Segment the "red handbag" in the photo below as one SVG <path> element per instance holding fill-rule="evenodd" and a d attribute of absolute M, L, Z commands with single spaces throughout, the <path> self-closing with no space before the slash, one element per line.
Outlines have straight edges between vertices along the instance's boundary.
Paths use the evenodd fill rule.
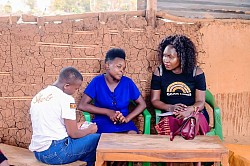
<path fill-rule="evenodd" d="M 195 139 L 193 138 L 197 135 L 204 135 L 209 131 L 209 127 L 207 122 L 203 114 L 198 111 L 199 109 L 200 108 L 196 108 L 196 110 L 188 117 L 184 119 L 178 119 L 173 116 L 167 116 L 162 119 L 161 120 L 155 127 L 159 135 L 170 135 L 170 140 L 172 141 L 176 135 L 179 135 L 183 137 L 184 139 L 188 140 Z"/>
<path fill-rule="evenodd" d="M 183 120 L 183 121 L 179 129 L 173 133 L 174 132 L 170 132 L 170 140 L 173 141 L 174 137 L 174 136 L 179 135 L 183 137 L 183 138 L 187 140 L 191 140 L 195 138 L 196 135 L 204 135 L 209 131 L 209 127 L 207 122 L 203 114 L 199 112 L 199 107 L 196 107 L 196 109 L 190 116 Z"/>

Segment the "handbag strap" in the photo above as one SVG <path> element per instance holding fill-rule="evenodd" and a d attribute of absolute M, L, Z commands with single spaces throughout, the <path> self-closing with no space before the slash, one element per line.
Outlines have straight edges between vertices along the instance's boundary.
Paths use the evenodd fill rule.
<path fill-rule="evenodd" d="M 182 126 L 177 130 L 177 131 L 173 133 L 174 132 L 170 132 L 170 141 L 173 141 L 174 138 L 177 134 L 178 136 L 181 130 Z"/>

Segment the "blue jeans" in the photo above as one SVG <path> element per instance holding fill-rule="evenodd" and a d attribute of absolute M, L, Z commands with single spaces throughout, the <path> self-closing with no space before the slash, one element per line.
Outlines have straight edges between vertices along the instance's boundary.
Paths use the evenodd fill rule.
<path fill-rule="evenodd" d="M 93 166 L 96 159 L 96 149 L 100 136 L 100 134 L 90 134 L 88 135 L 77 139 L 73 139 L 69 137 L 67 137 L 61 140 L 53 141 L 52 142 L 51 146 L 47 150 L 40 152 L 34 152 L 36 158 L 40 161 L 47 164 L 55 164 L 53 165 L 65 164 L 73 162 L 79 160 L 87 162 L 87 166 Z"/>

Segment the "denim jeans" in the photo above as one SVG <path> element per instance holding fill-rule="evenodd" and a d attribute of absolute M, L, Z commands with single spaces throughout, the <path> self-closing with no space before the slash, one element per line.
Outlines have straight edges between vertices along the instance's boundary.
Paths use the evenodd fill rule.
<path fill-rule="evenodd" d="M 90 134 L 88 135 L 77 139 L 73 139 L 69 137 L 67 137 L 61 140 L 53 141 L 52 142 L 51 146 L 47 150 L 40 152 L 34 152 L 36 158 L 40 161 L 47 164 L 55 164 L 53 165 L 65 164 L 73 162 L 79 160 L 87 162 L 87 166 L 93 166 L 96 159 L 96 149 L 100 136 L 100 134 Z"/>

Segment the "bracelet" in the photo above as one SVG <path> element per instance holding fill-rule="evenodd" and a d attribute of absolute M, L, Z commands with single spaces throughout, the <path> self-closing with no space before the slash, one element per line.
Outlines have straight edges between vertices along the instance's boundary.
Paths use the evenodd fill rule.
<path fill-rule="evenodd" d="M 194 111 L 192 112 L 195 112 L 197 108 L 197 107 L 193 105 Z"/>

